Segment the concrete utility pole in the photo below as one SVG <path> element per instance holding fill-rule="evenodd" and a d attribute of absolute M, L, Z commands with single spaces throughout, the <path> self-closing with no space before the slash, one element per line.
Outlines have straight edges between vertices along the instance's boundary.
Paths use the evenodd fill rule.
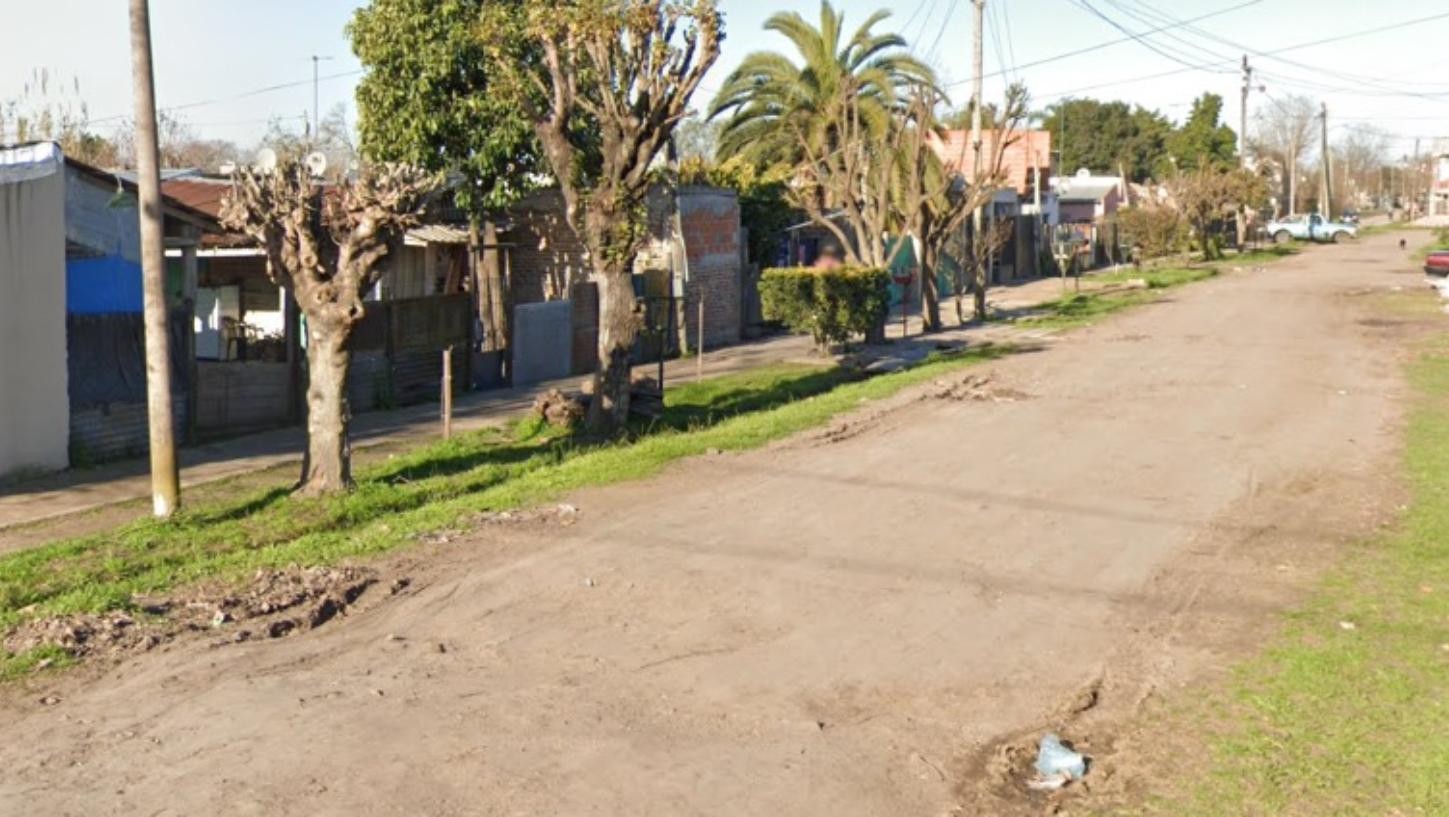
<path fill-rule="evenodd" d="M 1332 166 L 1328 135 L 1328 115 L 1325 101 L 1321 105 L 1321 141 L 1323 188 L 1323 202 L 1321 207 L 1322 215 L 1326 220 L 1332 218 Z"/>
<path fill-rule="evenodd" d="M 972 122 L 973 174 L 977 180 L 984 178 L 982 148 L 983 54 L 983 25 L 985 0 L 973 0 L 972 103 Z M 973 265 L 978 267 L 974 299 L 975 315 L 978 320 L 986 319 L 986 281 L 990 271 L 979 270 L 979 265 L 984 263 L 978 242 L 982 241 L 982 208 L 977 206 L 972 215 L 972 251 Z"/>
<path fill-rule="evenodd" d="M 313 63 L 314 71 L 313 83 L 314 89 L 314 104 L 313 109 L 312 132 L 311 136 L 314 142 L 320 138 L 320 118 L 319 95 L 319 65 L 320 61 L 332 60 L 332 57 L 328 57 L 312 55 L 311 59 Z"/>
<path fill-rule="evenodd" d="M 1240 168 L 1246 169 L 1248 100 L 1251 83 L 1252 69 L 1245 53 L 1242 58 L 1242 82 L 1240 104 L 1240 126 L 1238 134 L 1238 162 Z M 1236 235 L 1239 251 L 1243 249 L 1247 236 L 1247 219 L 1244 205 L 1239 204 L 1236 214 Z"/>
<path fill-rule="evenodd" d="M 1242 56 L 1242 81 L 1240 107 L 1240 126 L 1238 138 L 1239 167 L 1246 167 L 1246 145 L 1248 110 L 1248 101 L 1251 84 L 1252 69 L 1246 55 Z"/>
<path fill-rule="evenodd" d="M 154 516 L 168 518 L 179 506 L 179 480 L 175 450 L 174 423 L 170 388 L 172 373 L 165 287 L 163 216 L 160 186 L 159 153 L 149 19 L 148 0 L 130 0 L 133 89 L 136 136 L 137 183 L 139 194 L 139 223 L 144 301 L 144 325 L 150 459 Z"/>

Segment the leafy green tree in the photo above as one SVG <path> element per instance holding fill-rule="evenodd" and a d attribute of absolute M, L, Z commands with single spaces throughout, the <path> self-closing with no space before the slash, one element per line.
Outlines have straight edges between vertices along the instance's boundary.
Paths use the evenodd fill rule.
<path fill-rule="evenodd" d="M 470 213 L 505 207 L 527 189 L 527 179 L 539 166 L 531 126 L 517 105 L 491 87 L 489 53 L 475 31 L 485 5 L 518 5 L 507 0 L 373 0 L 355 13 L 347 28 L 354 52 L 366 70 L 356 90 L 362 154 L 371 161 L 407 162 L 424 168 L 460 174 L 465 182 L 453 192 L 458 206 Z"/>
<path fill-rule="evenodd" d="M 1081 167 L 1097 173 L 1115 175 L 1121 171 L 1132 181 L 1141 183 L 1161 174 L 1165 156 L 1165 143 L 1172 131 L 1172 124 L 1159 113 L 1119 101 L 1106 102 L 1090 98 L 1064 100 L 1048 107 L 1041 118 L 1040 127 L 1050 131 L 1061 155 L 1060 172 L 1069 175 Z"/>
<path fill-rule="evenodd" d="M 510 43 L 494 43 L 492 52 L 476 33 L 485 7 L 520 11 L 520 0 L 373 0 L 355 13 L 346 29 L 354 52 L 367 70 L 356 90 L 362 155 L 367 161 L 404 163 L 451 175 L 453 203 L 468 216 L 473 267 L 479 271 L 479 309 L 488 348 L 505 349 L 508 343 L 508 295 L 497 254 L 481 249 L 497 241 L 486 213 L 506 206 L 530 189 L 541 165 L 531 124 L 519 106 L 493 86 L 494 67 L 489 53 L 525 57 L 528 51 L 516 34 Z"/>
<path fill-rule="evenodd" d="M 1229 169 L 1237 164 L 1236 133 L 1221 121 L 1223 98 L 1217 94 L 1205 93 L 1194 100 L 1192 110 L 1187 120 L 1167 138 L 1166 146 L 1169 157 L 1174 161 L 1178 172 L 1192 171 L 1202 168 Z"/>

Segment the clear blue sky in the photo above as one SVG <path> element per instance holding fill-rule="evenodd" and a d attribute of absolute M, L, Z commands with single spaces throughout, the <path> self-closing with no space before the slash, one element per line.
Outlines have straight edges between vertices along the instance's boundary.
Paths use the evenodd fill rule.
<path fill-rule="evenodd" d="M 988 0 L 987 71 L 993 72 L 1085 48 L 1089 52 L 988 79 L 987 100 L 1000 98 L 1005 75 L 1025 80 L 1039 106 L 1067 92 L 1139 103 L 1180 119 L 1194 95 L 1210 89 L 1226 97 L 1230 124 L 1236 125 L 1239 76 L 1234 63 L 1245 50 L 1267 52 L 1317 40 L 1449 12 L 1449 0 L 1263 0 L 1194 24 L 1231 45 L 1179 29 L 1144 36 L 1163 55 L 1136 41 L 1091 48 L 1126 36 L 1072 0 Z M 177 112 L 201 133 L 248 143 L 260 135 L 269 116 L 290 116 L 297 124 L 312 105 L 311 54 L 334 57 L 320 66 L 323 76 L 357 71 L 342 29 L 358 2 L 331 0 L 152 0 L 158 97 L 163 107 L 206 102 Z M 1372 122 L 1399 137 L 1398 152 L 1411 152 L 1413 137 L 1449 136 L 1449 16 L 1406 28 L 1285 52 L 1280 59 L 1251 56 L 1269 96 L 1302 93 L 1327 102 L 1333 122 Z M 44 3 L 7 1 L 0 17 L 4 46 L 0 51 L 0 100 L 14 97 L 33 68 L 43 66 L 78 83 L 94 119 L 126 115 L 130 109 L 126 4 L 120 0 L 48 0 Z M 902 31 L 950 83 L 969 78 L 971 0 L 840 0 L 854 23 L 884 4 L 895 10 L 883 27 Z M 814 20 L 819 8 L 815 0 L 722 0 L 727 16 L 727 38 L 722 59 L 706 82 L 711 92 L 747 52 L 782 44 L 762 31 L 763 20 L 778 10 L 795 10 Z M 1127 11 L 1185 19 L 1241 5 L 1250 0 L 1087 0 L 1100 11 L 1137 33 L 1161 24 L 1132 18 Z M 323 112 L 338 103 L 350 104 L 355 74 L 321 82 Z M 1200 67 L 1153 79 L 1128 80 L 1184 68 L 1183 62 Z M 300 82 L 296 87 L 239 96 L 263 87 Z M 970 92 L 964 82 L 950 89 L 961 100 Z M 1271 104 L 1256 93 L 1252 106 Z"/>

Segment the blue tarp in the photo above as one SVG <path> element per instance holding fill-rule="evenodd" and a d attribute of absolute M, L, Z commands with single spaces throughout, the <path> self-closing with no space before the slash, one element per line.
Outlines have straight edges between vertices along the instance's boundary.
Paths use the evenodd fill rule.
<path fill-rule="evenodd" d="M 143 309 L 141 265 L 118 256 L 105 256 L 96 258 L 71 259 L 66 262 L 66 312 L 70 314 L 138 313 Z"/>

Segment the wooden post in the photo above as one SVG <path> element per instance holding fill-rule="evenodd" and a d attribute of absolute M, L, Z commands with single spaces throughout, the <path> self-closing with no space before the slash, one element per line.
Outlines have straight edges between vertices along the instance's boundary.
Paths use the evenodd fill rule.
<path fill-rule="evenodd" d="M 186 326 L 183 338 L 183 353 L 187 370 L 186 440 L 195 439 L 199 387 L 195 343 L 195 311 L 198 283 L 198 266 L 197 247 L 194 243 L 182 248 L 182 295 Z M 197 243 L 200 239 L 200 230 L 188 226 L 186 233 L 188 239 Z"/>
<path fill-rule="evenodd" d="M 441 394 L 442 414 L 442 435 L 444 440 L 451 439 L 452 413 L 452 354 L 453 346 L 449 345 L 443 349 Z"/>
<path fill-rule="evenodd" d="M 705 328 L 704 322 L 705 320 L 704 297 L 703 290 L 701 286 L 698 304 L 697 331 L 697 357 L 696 376 L 697 380 L 702 380 L 703 376 L 703 363 Z"/>
<path fill-rule="evenodd" d="M 130 0 L 130 28 L 135 122 L 139 224 L 144 302 L 145 349 L 150 465 L 154 516 L 168 518 L 179 508 L 179 477 L 175 448 L 174 418 L 171 393 L 172 373 L 168 311 L 165 286 L 164 232 L 157 127 L 148 4 L 146 0 Z"/>

